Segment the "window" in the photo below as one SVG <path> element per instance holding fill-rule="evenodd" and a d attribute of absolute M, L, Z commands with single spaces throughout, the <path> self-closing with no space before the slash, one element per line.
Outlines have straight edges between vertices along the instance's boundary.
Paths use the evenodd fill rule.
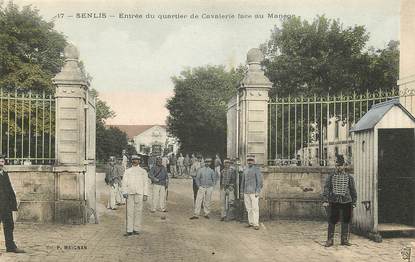
<path fill-rule="evenodd" d="M 337 146 L 335 148 L 335 156 L 337 156 L 339 154 L 339 150 Z"/>
<path fill-rule="evenodd" d="M 140 143 L 140 147 L 139 151 L 141 152 L 145 152 L 146 146 L 147 145 L 141 144 Z"/>
<path fill-rule="evenodd" d="M 162 153 L 162 146 L 160 145 L 153 145 L 152 148 L 152 154 L 154 154 L 156 156 L 160 156 Z"/>

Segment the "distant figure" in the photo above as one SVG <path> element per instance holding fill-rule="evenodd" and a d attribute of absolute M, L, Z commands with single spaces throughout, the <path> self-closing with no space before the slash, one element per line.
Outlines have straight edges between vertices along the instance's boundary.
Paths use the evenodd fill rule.
<path fill-rule="evenodd" d="M 123 162 L 122 164 L 123 159 L 122 158 L 118 158 L 116 164 L 121 170 L 121 174 L 119 186 L 118 186 L 116 194 L 116 205 L 123 205 L 125 204 L 125 200 L 122 195 L 121 188 L 122 185 L 121 185 L 123 177 L 124 174 L 126 170 L 123 166 Z"/>
<path fill-rule="evenodd" d="M 151 169 L 155 164 L 156 160 L 156 158 L 152 152 L 148 160 L 148 164 L 150 171 Z"/>
<path fill-rule="evenodd" d="M 127 155 L 126 150 L 122 150 L 122 165 L 125 171 L 127 169 L 128 165 L 128 159 Z"/>
<path fill-rule="evenodd" d="M 167 155 L 164 155 L 161 160 L 162 161 L 162 165 L 167 169 L 167 168 L 169 164 L 169 157 L 168 159 Z"/>
<path fill-rule="evenodd" d="M 220 190 L 221 212 L 221 221 L 224 221 L 230 218 L 229 215 L 235 200 L 236 184 L 237 174 L 235 169 L 231 167 L 231 161 L 228 159 L 224 159 L 224 168 L 221 172 L 220 181 Z"/>
<path fill-rule="evenodd" d="M 205 166 L 201 168 L 197 171 L 196 179 L 195 180 L 198 187 L 198 191 L 194 211 L 194 215 L 189 219 L 198 219 L 201 211 L 202 203 L 203 201 L 204 211 L 204 217 L 209 219 L 210 207 L 211 198 L 214 187 L 217 181 L 217 177 L 215 173 L 209 166 L 212 160 L 208 157 L 205 161 Z"/>
<path fill-rule="evenodd" d="M 170 161 L 170 173 L 171 173 L 173 178 L 177 177 L 177 158 L 174 153 L 173 153 L 170 158 L 169 163 Z"/>
<path fill-rule="evenodd" d="M 152 199 L 151 212 L 154 213 L 159 205 L 159 209 L 162 212 L 166 212 L 166 189 L 168 185 L 168 177 L 167 170 L 162 164 L 161 158 L 156 158 L 156 165 L 150 170 L 149 177 L 151 181 L 153 186 L 152 191 Z"/>
<path fill-rule="evenodd" d="M 256 230 L 259 230 L 259 196 L 263 186 L 263 179 L 262 174 L 259 168 L 255 166 L 255 156 L 247 156 L 247 167 L 244 169 L 241 184 L 241 190 L 243 194 L 244 198 L 245 207 L 248 213 L 248 227 L 252 227 Z"/>
<path fill-rule="evenodd" d="M 178 170 L 179 176 L 183 176 L 184 174 L 184 158 L 181 152 L 180 154 L 177 161 Z"/>
<path fill-rule="evenodd" d="M 190 163 L 190 167 L 196 160 L 197 162 L 197 158 L 195 154 L 192 154 L 191 156 Z"/>
<path fill-rule="evenodd" d="M 187 176 L 188 176 L 190 172 L 190 168 L 191 164 L 189 155 L 187 153 L 185 159 L 184 157 L 184 162 L 185 172 Z"/>
<path fill-rule="evenodd" d="M 219 154 L 216 154 L 216 156 L 214 164 L 215 172 L 216 172 L 219 177 L 220 175 L 220 174 L 222 162 L 219 156 Z"/>
<path fill-rule="evenodd" d="M 198 191 L 198 187 L 196 183 L 196 178 L 197 172 L 201 167 L 202 165 L 201 158 L 195 160 L 190 168 L 190 176 L 191 176 L 193 181 L 193 185 L 194 203 L 196 202 L 197 193 Z"/>
<path fill-rule="evenodd" d="M 108 208 L 113 210 L 117 210 L 116 205 L 117 194 L 119 194 L 119 189 L 118 189 L 121 184 L 122 177 L 124 172 L 124 169 L 120 166 L 116 164 L 116 160 L 115 156 L 110 156 L 108 164 L 107 164 L 105 180 L 106 183 L 109 187 L 109 199 Z"/>
<path fill-rule="evenodd" d="M 149 190 L 149 180 L 148 176 L 147 171 L 139 166 L 140 160 L 139 156 L 135 155 L 131 156 L 132 163 L 132 167 L 127 169 L 124 175 L 122 182 L 122 187 L 123 197 L 126 198 L 126 223 L 127 231 L 125 236 L 130 236 L 134 234 L 138 235 L 140 233 L 142 220 L 143 201 L 147 201 Z"/>
<path fill-rule="evenodd" d="M 335 225 L 339 220 L 341 212 L 342 217 L 341 230 L 341 245 L 350 246 L 349 237 L 349 224 L 351 220 L 353 207 L 356 207 L 357 195 L 353 176 L 347 173 L 344 166 L 344 157 L 341 155 L 336 155 L 336 167 L 335 172 L 329 175 L 325 183 L 324 190 L 322 195 L 323 199 L 323 206 L 329 210 L 328 227 L 328 234 L 325 246 L 330 248 L 334 243 L 333 237 L 334 239 Z"/>
<path fill-rule="evenodd" d="M 6 252 L 21 253 L 25 253 L 25 251 L 17 247 L 14 241 L 13 232 L 14 228 L 14 224 L 12 212 L 17 210 L 17 205 L 16 196 L 12 186 L 7 172 L 3 169 L 5 164 L 5 160 L 4 156 L 0 156 L 0 222 L 3 223 L 3 229 L 5 240 Z"/>

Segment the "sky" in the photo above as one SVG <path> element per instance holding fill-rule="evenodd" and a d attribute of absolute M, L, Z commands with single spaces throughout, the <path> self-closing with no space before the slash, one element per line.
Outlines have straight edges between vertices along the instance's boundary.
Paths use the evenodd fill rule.
<path fill-rule="evenodd" d="M 245 0 L 206 0 L 202 1 L 126 0 L 111 1 L 107 0 L 13 0 L 18 6 L 32 5 L 39 9 L 40 14 L 48 21 L 55 21 L 55 29 L 67 36 L 67 40 L 77 46 L 80 52 L 80 59 L 84 62 L 86 70 L 93 78 L 91 86 L 98 90 L 100 98 L 105 101 L 116 112 L 116 117 L 107 121 L 108 124 L 164 124 L 168 113 L 165 107 L 166 100 L 173 95 L 173 84 L 170 77 L 179 76 L 184 69 L 208 65 L 225 65 L 229 68 L 245 63 L 247 50 L 257 47 L 269 39 L 271 31 L 275 25 L 281 25 L 281 19 L 268 17 L 268 14 L 281 15 L 295 15 L 311 21 L 318 15 L 324 15 L 329 18 L 339 19 L 345 26 L 364 25 L 370 34 L 369 45 L 378 48 L 384 48 L 390 40 L 399 40 L 399 0 L 304 0 L 300 1 L 288 0 L 257 1 Z M 202 14 L 236 15 L 233 19 L 211 19 L 201 18 Z M 120 14 L 127 15 L 142 15 L 142 18 L 120 18 Z M 188 15 L 184 18 L 163 18 L 163 15 Z M 253 16 L 250 18 L 237 16 L 239 14 Z M 263 18 L 255 18 L 255 14 L 263 15 Z M 199 18 L 191 18 L 192 14 L 199 15 Z"/>

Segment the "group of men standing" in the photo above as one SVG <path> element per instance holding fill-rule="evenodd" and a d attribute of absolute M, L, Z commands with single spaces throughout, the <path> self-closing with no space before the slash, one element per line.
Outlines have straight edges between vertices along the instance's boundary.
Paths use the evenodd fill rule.
<path fill-rule="evenodd" d="M 223 161 L 224 166 L 221 170 L 222 162 L 218 154 L 214 161 L 210 158 L 196 157 L 192 154 L 188 174 L 192 177 L 194 196 L 194 213 L 191 219 L 198 219 L 203 207 L 204 217 L 209 218 L 212 194 L 215 186 L 219 181 L 220 187 L 221 221 L 230 220 L 233 216 L 235 198 L 243 198 L 248 216 L 249 227 L 259 230 L 259 197 L 263 184 L 262 174 L 256 165 L 254 156 L 248 156 L 246 169 L 242 168 L 228 158 Z M 105 182 L 110 186 L 110 194 L 108 208 L 115 210 L 117 205 L 122 205 L 126 204 L 127 236 L 139 233 L 144 202 L 151 191 L 152 199 L 150 212 L 167 212 L 166 204 L 169 180 L 169 173 L 162 157 L 157 157 L 153 164 L 149 165 L 149 173 L 139 165 L 140 159 L 137 155 L 131 156 L 132 166 L 126 170 L 122 162 L 116 162 L 115 157 L 110 157 L 106 172 Z M 170 171 L 175 170 L 186 172 L 185 159 L 181 153 L 176 160 L 174 154 L 169 159 Z M 160 218 L 165 219 L 164 214 Z"/>
<path fill-rule="evenodd" d="M 223 161 L 224 168 L 221 169 L 221 160 L 217 154 L 215 161 L 210 158 L 203 159 L 200 155 L 197 159 L 193 154 L 194 158 L 188 172 L 193 180 L 194 207 L 192 220 L 198 219 L 203 208 L 205 218 L 209 219 L 212 195 L 215 186 L 219 180 L 221 213 L 221 222 L 231 219 L 231 212 L 236 198 L 242 199 L 248 215 L 248 226 L 259 231 L 259 198 L 263 185 L 263 178 L 260 170 L 255 164 L 255 156 L 247 156 L 247 166 L 243 168 L 229 159 Z M 155 164 L 151 166 L 149 173 L 139 165 L 140 158 L 135 155 L 131 157 L 132 166 L 125 170 L 122 165 L 117 164 L 115 158 L 111 157 L 109 163 L 105 180 L 110 187 L 110 193 L 109 208 L 114 209 L 116 204 L 120 204 L 126 198 L 127 212 L 127 236 L 140 233 L 143 201 L 146 201 L 150 191 L 150 184 L 152 184 L 152 195 L 151 212 L 167 212 L 166 206 L 167 192 L 169 181 L 168 171 L 162 157 L 156 158 Z M 323 193 L 323 205 L 328 209 L 328 237 L 325 246 L 329 247 L 333 245 L 334 229 L 342 214 L 341 239 L 341 245 L 350 245 L 349 239 L 349 225 L 352 215 L 352 211 L 356 204 L 357 196 L 353 177 L 345 171 L 343 156 L 337 155 L 336 168 L 326 181 Z M 182 154 L 175 162 L 181 171 L 181 162 Z M 160 218 L 165 219 L 165 215 Z"/>
<path fill-rule="evenodd" d="M 243 198 L 245 207 L 248 214 L 248 227 L 252 227 L 259 231 L 259 198 L 263 185 L 263 178 L 260 169 L 255 164 L 255 160 L 254 156 L 247 156 L 247 165 L 240 174 L 239 166 L 229 159 L 224 159 L 224 168 L 220 171 L 220 157 L 216 156 L 214 170 L 210 167 L 212 163 L 212 159 L 208 158 L 204 160 L 204 167 L 199 168 L 193 178 L 193 188 L 197 190 L 194 207 L 194 215 L 189 219 L 198 219 L 200 214 L 203 203 L 204 217 L 209 219 L 211 199 L 214 187 L 220 180 L 220 193 L 221 215 L 221 221 L 227 221 L 230 217 L 230 212 L 234 203 L 235 198 L 239 197 Z"/>

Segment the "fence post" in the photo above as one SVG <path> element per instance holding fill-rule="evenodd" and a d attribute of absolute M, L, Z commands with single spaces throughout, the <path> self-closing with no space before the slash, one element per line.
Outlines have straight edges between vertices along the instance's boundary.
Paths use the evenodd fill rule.
<path fill-rule="evenodd" d="M 85 107 L 87 103 L 86 99 L 88 90 L 88 84 L 79 64 L 79 52 L 74 45 L 70 44 L 64 50 L 65 58 L 65 62 L 63 67 L 59 73 L 53 78 L 53 82 L 56 87 L 56 127 L 55 150 L 56 164 L 54 168 L 55 178 L 55 222 L 77 224 L 86 223 L 85 175 L 86 170 L 85 163 L 85 143 L 86 139 L 85 134 L 86 127 L 85 122 Z"/>
<path fill-rule="evenodd" d="M 415 36 L 413 33 L 415 29 L 415 18 L 412 13 L 415 12 L 415 2 L 410 0 L 401 0 L 401 10 L 402 10 L 400 18 L 401 21 L 400 26 L 400 58 L 399 75 L 399 79 L 398 83 L 400 91 L 404 93 L 403 97 L 401 93 L 400 101 L 403 106 L 414 116 L 415 116 L 415 49 L 413 48 L 415 44 Z"/>
<path fill-rule="evenodd" d="M 268 143 L 268 113 L 269 91 L 272 86 L 272 84 L 264 74 L 264 72 L 260 64 L 263 61 L 264 57 L 261 51 L 257 48 L 254 48 L 248 51 L 247 56 L 248 70 L 238 90 L 239 100 L 239 143 L 238 154 L 243 164 L 246 164 L 246 155 L 255 155 L 257 164 L 262 165 L 267 165 Z"/>

